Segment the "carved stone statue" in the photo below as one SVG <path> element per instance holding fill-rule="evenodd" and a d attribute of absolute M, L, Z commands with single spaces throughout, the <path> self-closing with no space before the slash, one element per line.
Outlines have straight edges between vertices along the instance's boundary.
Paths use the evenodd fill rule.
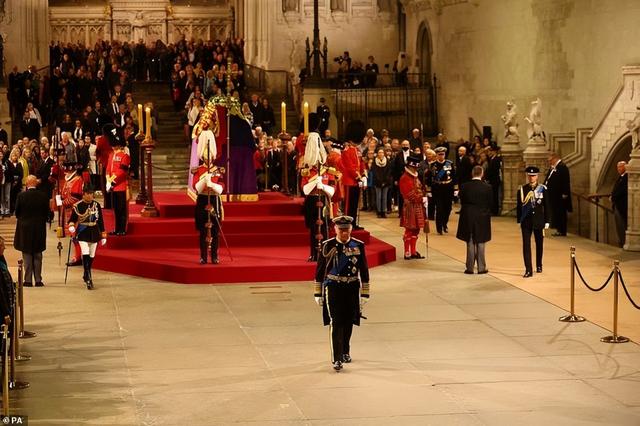
<path fill-rule="evenodd" d="M 283 0 L 283 12 L 298 12 L 299 2 L 298 0 Z"/>
<path fill-rule="evenodd" d="M 337 11 L 346 12 L 347 10 L 346 4 L 346 0 L 330 0 L 330 5 L 331 11 Z"/>
<path fill-rule="evenodd" d="M 627 121 L 626 126 L 629 130 L 632 137 L 632 150 L 636 151 L 640 150 L 640 105 L 637 108 L 638 111 L 635 116 L 632 120 Z"/>
<path fill-rule="evenodd" d="M 531 102 L 532 106 L 528 117 L 525 118 L 529 125 L 527 132 L 530 141 L 533 140 L 545 140 L 545 136 L 542 128 L 541 111 L 542 111 L 540 98 L 535 99 L 537 100 Z"/>
<path fill-rule="evenodd" d="M 506 103 L 507 109 L 504 115 L 500 116 L 504 124 L 505 131 L 504 135 L 505 139 L 518 139 L 519 137 L 518 133 L 517 112 L 517 106 L 512 102 L 510 101 Z"/>
<path fill-rule="evenodd" d="M 138 11 L 135 16 L 135 17 L 131 22 L 132 36 L 133 40 L 137 41 L 141 39 L 146 41 L 147 34 L 147 30 L 148 24 L 144 16 L 142 11 Z"/>

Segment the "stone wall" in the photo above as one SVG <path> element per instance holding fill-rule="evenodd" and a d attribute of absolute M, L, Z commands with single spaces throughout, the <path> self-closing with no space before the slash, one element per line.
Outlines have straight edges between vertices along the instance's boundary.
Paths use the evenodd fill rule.
<path fill-rule="evenodd" d="M 245 55 L 248 63 L 264 68 L 291 71 L 298 73 L 305 63 L 305 37 L 313 38 L 313 0 L 259 0 L 243 0 L 238 14 L 244 16 L 244 25 L 242 33 L 245 38 Z M 327 38 L 328 43 L 329 71 L 337 71 L 337 65 L 331 60 L 335 57 L 342 55 L 343 51 L 349 51 L 352 58 L 365 64 L 369 55 L 373 55 L 383 73 L 385 63 L 391 66 L 398 55 L 397 15 L 388 11 L 379 11 L 378 0 L 346 0 L 334 2 L 334 0 L 319 0 L 319 23 L 321 39 Z M 344 11 L 331 9 L 331 4 L 345 7 Z"/>
<path fill-rule="evenodd" d="M 421 24 L 426 23 L 431 30 L 433 49 L 432 68 L 439 78 L 439 115 L 441 124 L 451 139 L 468 135 L 468 117 L 473 117 L 478 124 L 493 125 L 494 134 L 502 131 L 500 119 L 507 99 L 514 99 L 520 110 L 521 133 L 524 126 L 521 115 L 528 112 L 530 101 L 539 96 L 543 103 L 543 121 L 546 132 L 572 132 L 581 127 L 594 127 L 601 118 L 621 82 L 620 73 L 621 66 L 640 62 L 640 51 L 635 47 L 640 37 L 640 27 L 637 23 L 640 15 L 640 2 L 633 0 L 602 1 L 588 0 L 403 0 L 407 14 L 407 48 L 409 55 L 415 57 L 418 51 L 416 36 Z"/>
<path fill-rule="evenodd" d="M 48 20 L 48 0 L 7 0 L 0 3 L 0 33 L 3 39 L 4 55 L 4 74 L 10 73 L 13 66 L 18 66 L 22 71 L 31 64 L 40 67 L 47 65 L 49 61 L 49 53 L 48 46 L 50 38 Z"/>

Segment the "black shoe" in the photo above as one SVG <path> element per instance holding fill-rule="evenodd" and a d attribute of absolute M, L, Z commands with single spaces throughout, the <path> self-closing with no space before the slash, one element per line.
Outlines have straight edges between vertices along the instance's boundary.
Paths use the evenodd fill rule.
<path fill-rule="evenodd" d="M 108 235 L 112 236 L 116 236 L 119 234 L 115 231 L 112 231 L 108 233 Z"/>
<path fill-rule="evenodd" d="M 36 282 L 35 285 L 35 287 L 44 287 L 44 283 L 40 281 L 41 282 Z"/>
<path fill-rule="evenodd" d="M 91 279 L 90 279 L 86 282 L 86 286 L 88 290 L 92 290 L 94 288 L 93 283 Z"/>
<path fill-rule="evenodd" d="M 82 261 L 81 260 L 77 260 L 73 262 L 70 262 L 72 261 L 66 263 L 66 266 L 72 267 L 74 266 L 78 266 L 82 265 Z"/>
<path fill-rule="evenodd" d="M 443 232 L 440 230 L 439 230 L 436 232 L 440 235 L 443 235 Z"/>
<path fill-rule="evenodd" d="M 470 270 L 464 270 L 464 274 L 474 274 L 474 272 Z"/>
<path fill-rule="evenodd" d="M 523 276 L 523 278 L 528 278 L 533 276 L 533 273 L 530 271 L 526 271 Z"/>
<path fill-rule="evenodd" d="M 552 236 L 556 237 L 565 236 L 566 238 L 567 234 L 565 233 L 556 232 L 552 233 Z"/>
<path fill-rule="evenodd" d="M 343 368 L 342 363 L 341 361 L 335 361 L 333 364 L 333 368 L 335 371 L 339 371 Z"/>
<path fill-rule="evenodd" d="M 443 233 L 448 233 L 448 227 L 445 226 L 443 230 L 445 232 Z"/>
<path fill-rule="evenodd" d="M 352 359 L 349 354 L 343 354 L 343 362 L 346 363 L 351 363 L 352 361 Z"/>
<path fill-rule="evenodd" d="M 404 255 L 404 259 L 406 260 L 410 260 L 414 258 L 410 255 Z"/>
<path fill-rule="evenodd" d="M 486 274 L 490 271 L 486 270 L 482 270 L 484 271 L 479 271 L 478 274 Z"/>
<path fill-rule="evenodd" d="M 114 235 L 118 236 L 125 236 L 126 234 L 126 232 L 119 232 Z"/>
<path fill-rule="evenodd" d="M 200 258 L 200 264 L 205 264 L 207 263 L 206 259 Z"/>
<path fill-rule="evenodd" d="M 30 282 L 24 282 L 23 285 L 23 287 L 33 287 L 33 284 Z"/>
<path fill-rule="evenodd" d="M 385 218 L 386 219 L 387 218 L 386 213 L 381 213 L 381 218 Z"/>
<path fill-rule="evenodd" d="M 220 262 L 218 258 L 213 258 L 211 261 L 212 264 L 219 264 Z"/>
<path fill-rule="evenodd" d="M 422 259 L 426 258 L 419 253 L 419 252 L 417 252 L 411 255 L 412 260 L 413 259 Z"/>
<path fill-rule="evenodd" d="M 536 273 L 542 273 L 542 267 L 540 266 L 536 268 Z"/>

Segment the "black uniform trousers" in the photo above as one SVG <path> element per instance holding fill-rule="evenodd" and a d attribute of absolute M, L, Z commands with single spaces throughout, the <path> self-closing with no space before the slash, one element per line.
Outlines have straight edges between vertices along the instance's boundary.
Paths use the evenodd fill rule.
<path fill-rule="evenodd" d="M 218 259 L 219 233 L 219 227 L 217 221 L 213 217 L 211 225 L 211 260 Z M 202 227 L 199 231 L 199 236 L 200 256 L 202 260 L 207 260 L 207 227 Z"/>
<path fill-rule="evenodd" d="M 355 317 L 360 315 L 359 304 L 359 282 L 353 283 L 342 283 L 325 288 L 326 301 L 328 314 L 331 320 L 330 324 L 332 351 L 332 362 L 338 361 L 342 361 L 343 355 L 350 353 L 350 340 L 352 333 Z"/>
<path fill-rule="evenodd" d="M 500 182 L 491 182 L 492 192 L 492 198 L 491 213 L 494 217 L 500 215 Z"/>
<path fill-rule="evenodd" d="M 359 200 L 360 192 L 360 188 L 357 184 L 353 186 L 347 186 L 345 187 L 347 199 L 345 200 L 346 206 L 346 214 L 354 219 L 354 225 L 357 225 L 357 215 Z"/>
<path fill-rule="evenodd" d="M 534 229 L 521 226 L 523 250 L 523 256 L 526 272 L 532 272 L 531 249 L 531 235 L 533 232 L 536 248 L 536 267 L 542 267 L 543 247 L 543 229 Z"/>
<path fill-rule="evenodd" d="M 127 208 L 126 191 L 112 191 L 112 206 L 114 211 L 115 225 L 115 233 L 126 233 L 127 217 Z"/>
<path fill-rule="evenodd" d="M 432 189 L 432 197 L 435 207 L 435 215 L 436 229 L 438 233 L 448 229 L 448 221 L 451 213 L 453 200 L 453 188 L 449 185 L 445 185 L 433 184 Z"/>

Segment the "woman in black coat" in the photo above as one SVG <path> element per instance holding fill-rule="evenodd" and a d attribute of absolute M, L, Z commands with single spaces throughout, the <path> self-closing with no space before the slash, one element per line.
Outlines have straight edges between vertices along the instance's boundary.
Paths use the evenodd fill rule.
<path fill-rule="evenodd" d="M 267 134 L 267 135 L 271 135 L 271 130 L 275 123 L 275 117 L 273 108 L 269 104 L 268 99 L 264 98 L 263 97 L 261 109 L 260 107 L 259 110 L 260 111 L 259 115 L 263 132 Z"/>
<path fill-rule="evenodd" d="M 373 184 L 375 189 L 375 193 L 377 217 L 386 218 L 387 195 L 390 187 L 393 181 L 392 174 L 392 167 L 390 162 L 385 155 L 384 148 L 378 148 L 375 159 L 372 161 L 371 170 L 373 173 Z"/>
<path fill-rule="evenodd" d="M 23 169 L 21 164 L 18 160 L 20 152 L 15 150 L 11 152 L 9 159 L 6 163 L 7 168 L 5 173 L 6 180 L 4 182 L 11 183 L 10 198 L 10 215 L 14 214 L 16 199 L 22 188 Z"/>

